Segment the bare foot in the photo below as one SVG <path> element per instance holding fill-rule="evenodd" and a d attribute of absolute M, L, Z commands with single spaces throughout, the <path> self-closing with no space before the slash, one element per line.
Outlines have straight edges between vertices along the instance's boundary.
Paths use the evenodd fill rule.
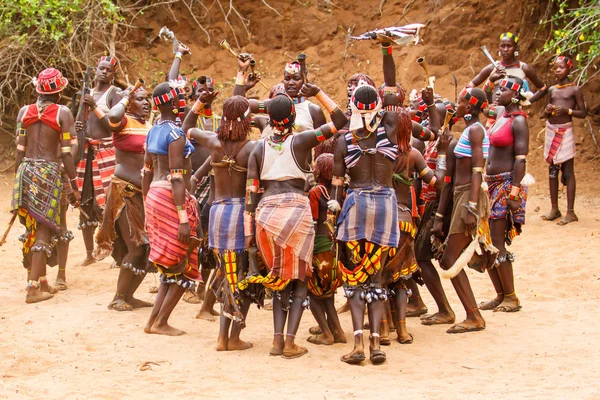
<path fill-rule="evenodd" d="M 515 312 L 520 311 L 522 307 L 519 300 L 515 295 L 511 296 L 509 296 L 505 297 L 501 304 L 494 308 L 494 312 Z"/>
<path fill-rule="evenodd" d="M 217 344 L 216 349 L 218 351 L 226 351 L 227 349 L 228 342 L 228 338 L 219 336 L 217 340 Z"/>
<path fill-rule="evenodd" d="M 240 351 L 252 348 L 253 344 L 249 342 L 242 341 L 242 340 L 238 338 L 237 340 L 230 340 L 227 344 L 227 350 L 230 351 Z"/>
<path fill-rule="evenodd" d="M 158 293 L 158 287 L 154 286 L 153 286 L 149 288 L 149 293 L 154 294 Z"/>
<path fill-rule="evenodd" d="M 213 316 L 220 316 L 220 313 L 212 308 L 210 310 L 210 314 Z"/>
<path fill-rule="evenodd" d="M 558 208 L 552 208 L 551 211 L 541 217 L 544 221 L 553 221 L 561 217 L 561 213 Z"/>
<path fill-rule="evenodd" d="M 151 330 L 153 323 L 154 325 L 154 320 L 149 320 L 144 328 L 144 332 L 148 334 L 152 333 Z"/>
<path fill-rule="evenodd" d="M 569 223 L 578 221 L 578 217 L 576 215 L 573 211 L 568 211 L 566 215 L 558 222 L 557 221 L 557 225 L 562 226 L 569 224 Z"/>
<path fill-rule="evenodd" d="M 170 336 L 180 336 L 185 334 L 187 333 L 183 331 L 170 326 L 170 325 L 166 324 L 162 325 L 158 325 L 155 323 L 150 329 L 150 333 L 155 334 L 160 334 Z"/>
<path fill-rule="evenodd" d="M 424 325 L 432 325 L 447 324 L 451 324 L 455 322 L 455 314 L 452 312 L 447 313 L 440 312 L 433 314 L 425 315 L 421 317 L 421 323 Z"/>
<path fill-rule="evenodd" d="M 308 353 L 308 349 L 304 348 L 304 347 L 293 344 L 290 345 L 286 344 L 285 349 L 284 347 L 282 357 L 286 359 L 291 359 L 298 358 Z"/>
<path fill-rule="evenodd" d="M 91 254 L 88 254 L 84 260 L 78 265 L 81 266 L 87 266 L 95 263 L 96 261 Z"/>
<path fill-rule="evenodd" d="M 43 292 L 38 289 L 30 287 L 27 291 L 26 299 L 26 303 L 30 304 L 35 303 L 41 302 L 53 298 L 54 295 L 48 292 Z"/>
<path fill-rule="evenodd" d="M 269 353 L 270 355 L 274 356 L 278 356 L 283 354 L 284 344 L 284 340 L 282 335 L 275 335 L 273 341 L 273 345 Z"/>
<path fill-rule="evenodd" d="M 200 319 L 205 320 L 210 322 L 214 322 L 216 320 L 214 316 L 211 311 L 207 311 L 202 309 L 200 309 L 196 316 L 196 319 Z"/>
<path fill-rule="evenodd" d="M 321 334 L 313 335 L 308 338 L 307 341 L 313 344 L 320 345 L 330 345 L 334 344 L 334 339 L 333 335 L 324 333 Z"/>
<path fill-rule="evenodd" d="M 273 310 L 273 308 L 272 301 L 269 301 L 264 303 L 264 307 L 262 307 L 266 310 Z"/>

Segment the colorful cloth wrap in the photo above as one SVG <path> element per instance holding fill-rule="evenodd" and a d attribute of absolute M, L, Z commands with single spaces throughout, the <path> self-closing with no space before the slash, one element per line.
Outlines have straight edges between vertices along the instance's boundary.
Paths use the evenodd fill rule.
<path fill-rule="evenodd" d="M 106 207 L 101 225 L 96 236 L 97 245 L 93 253 L 95 260 L 101 260 L 112 254 L 117 264 L 123 268 L 131 269 L 135 274 L 143 274 L 147 272 L 147 256 L 149 240 L 145 227 L 145 216 L 142 190 L 134 185 L 117 177 L 113 177 L 108 190 Z M 127 245 L 124 239 L 125 235 L 135 247 L 146 246 L 145 256 L 138 260 L 123 261 L 128 252 Z M 122 216 L 127 219 L 127 223 L 130 232 L 121 232 L 116 221 Z"/>
<path fill-rule="evenodd" d="M 343 282 L 341 271 L 337 262 L 336 262 L 332 248 L 333 242 L 329 235 L 316 235 L 313 256 L 313 271 L 312 275 L 307 282 L 308 290 L 318 299 L 327 299 L 334 295 L 337 288 L 341 286 Z"/>
<path fill-rule="evenodd" d="M 416 261 L 414 249 L 414 245 L 417 228 L 411 213 L 406 207 L 398 205 L 398 210 L 399 217 L 398 224 L 400 232 L 400 239 L 397 248 L 391 248 L 389 252 L 389 259 L 383 270 L 383 281 L 388 284 L 398 281 L 401 278 L 408 281 L 414 274 L 420 270 Z"/>
<path fill-rule="evenodd" d="M 515 237 L 521 233 L 522 227 L 525 223 L 525 212 L 528 193 L 528 188 L 522 185 L 519 193 L 520 207 L 516 212 L 511 212 L 508 206 L 507 202 L 512 186 L 513 181 L 512 176 L 512 172 L 507 172 L 496 175 L 486 175 L 485 180 L 488 185 L 488 189 L 490 204 L 490 219 L 507 219 L 508 222 L 505 237 L 506 244 L 510 245 Z"/>
<path fill-rule="evenodd" d="M 243 222 L 243 217 L 245 206 L 245 198 L 228 198 L 230 199 L 215 200 L 212 204 L 210 211 L 209 224 L 209 248 L 220 251 L 228 250 L 233 251 L 240 252 L 245 250 L 245 246 Z"/>
<path fill-rule="evenodd" d="M 116 166 L 115 151 L 111 138 L 97 140 L 86 140 L 84 147 L 84 153 L 76 168 L 76 183 L 77 187 L 81 192 L 81 207 L 90 218 L 87 222 L 83 216 L 80 217 L 81 227 L 85 224 L 89 226 L 96 225 L 102 218 L 102 212 L 106 203 L 106 195 Z"/>
<path fill-rule="evenodd" d="M 397 208 L 395 191 L 388 187 L 379 187 L 381 188 L 348 189 L 345 201 L 337 223 L 338 227 L 337 241 L 347 242 L 363 240 L 382 246 L 395 247 L 398 243 L 399 237 Z"/>
<path fill-rule="evenodd" d="M 306 196 L 295 193 L 286 193 L 263 197 L 256 208 L 256 241 L 264 262 L 269 272 L 266 277 L 252 277 L 248 279 L 249 283 L 262 283 L 265 287 L 279 291 L 284 290 L 291 280 L 304 280 L 312 274 L 312 263 L 315 233 L 309 201 Z"/>
<path fill-rule="evenodd" d="M 21 223 L 26 227 L 27 231 L 23 246 L 23 254 L 27 255 L 36 241 L 35 236 L 38 222 L 47 226 L 57 235 L 60 231 L 60 204 L 62 192 L 62 183 L 60 166 L 59 162 L 52 162 L 44 160 L 35 160 L 27 158 L 23 158 L 15 175 L 10 212 L 18 212 Z"/>
<path fill-rule="evenodd" d="M 178 239 L 178 232 L 179 222 L 178 213 L 173 198 L 171 182 L 161 180 L 152 182 L 147 197 L 145 205 L 146 217 L 146 227 L 150 244 L 149 261 L 155 265 L 161 273 L 161 283 L 175 283 L 186 288 L 191 288 L 195 285 L 193 281 L 202 281 L 198 268 L 198 254 L 195 250 L 188 256 L 188 245 L 181 243 Z M 186 190 L 185 201 L 185 207 L 188 217 L 191 237 L 196 238 L 196 230 L 199 220 L 194 198 Z"/>
<path fill-rule="evenodd" d="M 454 187 L 453 205 L 452 216 L 448 235 L 439 254 L 440 258 L 447 246 L 450 236 L 454 234 L 461 234 L 474 237 L 478 235 L 480 251 L 476 251 L 468 264 L 470 268 L 483 272 L 487 269 L 493 267 L 498 251 L 493 245 L 491 235 L 489 223 L 490 213 L 489 197 L 486 190 L 480 187 L 479 192 L 477 208 L 478 214 L 478 222 L 476 231 L 468 231 L 463 220 L 470 214 L 465 207 L 469 202 L 471 183 Z"/>
<path fill-rule="evenodd" d="M 561 124 L 551 124 L 546 121 L 546 132 L 544 150 L 544 158 L 548 164 L 561 164 L 575 157 L 575 141 L 572 122 Z"/>

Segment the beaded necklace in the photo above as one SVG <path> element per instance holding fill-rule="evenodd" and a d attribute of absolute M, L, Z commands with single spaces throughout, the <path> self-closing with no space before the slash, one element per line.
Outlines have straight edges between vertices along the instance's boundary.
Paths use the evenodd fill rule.
<path fill-rule="evenodd" d="M 554 86 L 558 89 L 562 89 L 567 87 L 574 86 L 574 84 L 575 83 L 571 82 L 566 84 L 560 85 L 562 84 L 557 84 Z"/>
<path fill-rule="evenodd" d="M 280 153 L 282 152 L 283 147 L 285 140 L 293 133 L 289 132 L 287 134 L 283 135 L 272 135 L 268 137 L 267 138 L 267 144 L 272 148 Z"/>
<path fill-rule="evenodd" d="M 353 141 L 355 144 L 359 142 L 360 141 L 368 139 L 371 136 L 372 132 L 369 132 L 367 135 L 363 136 L 359 136 L 353 131 L 351 132 L 353 139 Z"/>

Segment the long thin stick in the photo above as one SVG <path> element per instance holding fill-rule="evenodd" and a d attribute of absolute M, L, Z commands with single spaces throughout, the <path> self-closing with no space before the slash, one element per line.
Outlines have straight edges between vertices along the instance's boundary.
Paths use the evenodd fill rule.
<path fill-rule="evenodd" d="M 600 150 L 600 148 L 594 134 L 593 130 L 592 125 L 588 118 L 585 118 L 585 120 L 588 126 L 589 131 L 592 138 L 596 147 L 596 148 Z"/>
<path fill-rule="evenodd" d="M 0 240 L 0 246 L 2 246 L 6 241 L 6 239 L 16 219 L 18 212 L 15 211 L 12 217 L 4 234 Z"/>

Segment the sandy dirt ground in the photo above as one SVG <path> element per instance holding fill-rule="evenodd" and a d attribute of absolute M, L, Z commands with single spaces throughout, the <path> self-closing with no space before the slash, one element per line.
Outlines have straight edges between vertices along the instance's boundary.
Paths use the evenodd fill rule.
<path fill-rule="evenodd" d="M 541 221 L 539 208 L 546 210 L 548 199 L 542 195 L 547 185 L 540 184 L 533 188 L 524 235 L 516 240 L 513 249 L 518 257 L 515 263 L 517 292 L 523 305 L 523 311 L 513 314 L 486 312 L 487 329 L 482 332 L 460 335 L 445 334 L 447 326 L 425 327 L 416 319 L 409 319 L 407 326 L 416 339 L 413 345 L 401 345 L 394 341 L 385 349 L 389 360 L 383 365 L 348 366 L 338 359 L 352 348 L 349 343 L 326 347 L 307 344 L 308 328 L 316 323 L 309 311 L 304 314 L 297 342 L 308 347 L 309 354 L 295 361 L 268 356 L 272 335 L 271 311 L 252 309 L 242 337 L 254 343 L 254 348 L 244 352 L 216 352 L 215 347 L 218 323 L 194 319 L 199 306 L 181 302 L 174 311 L 171 324 L 188 332 L 184 337 L 166 337 L 145 334 L 142 329 L 151 310 L 147 309 L 119 313 L 106 308 L 114 293 L 118 270 L 110 268 L 110 259 L 84 268 L 74 266 L 84 255 L 83 243 L 78 233 L 73 243 L 68 270 L 69 289 L 45 303 L 25 305 L 25 273 L 21 265 L 19 235 L 23 228 L 16 224 L 0 253 L 3 267 L 0 271 L 0 398 L 92 398 L 96 399 L 201 397 L 206 398 L 287 398 L 315 399 L 403 397 L 419 399 L 456 398 L 567 398 L 592 399 L 600 396 L 596 366 L 600 361 L 600 324 L 597 309 L 600 280 L 597 257 L 600 252 L 600 200 L 581 196 L 576 203 L 581 222 L 562 227 Z M 489 299 L 494 292 L 487 276 L 470 271 L 469 275 L 478 301 Z M 10 179 L 4 175 L 0 180 L 0 225 L 3 231 L 9 218 Z M 158 278 L 149 274 L 138 292 L 140 299 L 153 300 L 149 290 Z M 465 315 L 449 281 L 443 283 L 459 319 Z M 353 334 L 349 314 L 341 314 L 341 320 L 349 341 Z M 69 212 L 69 227 L 75 228 L 76 212 Z M 431 311 L 435 304 L 424 289 L 424 298 Z M 57 272 L 55 267 L 47 272 L 52 283 Z M 336 302 L 344 302 L 340 293 Z"/>

